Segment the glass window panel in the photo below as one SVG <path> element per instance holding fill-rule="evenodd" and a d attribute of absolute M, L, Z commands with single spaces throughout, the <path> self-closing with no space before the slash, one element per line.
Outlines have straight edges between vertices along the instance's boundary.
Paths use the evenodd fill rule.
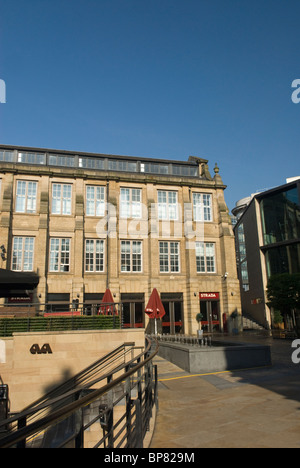
<path fill-rule="evenodd" d="M 180 261 L 179 242 L 159 242 L 160 268 L 160 273 L 180 272 Z"/>
<path fill-rule="evenodd" d="M 50 272 L 69 272 L 70 266 L 70 239 L 61 239 L 52 238 L 50 241 Z"/>
<path fill-rule="evenodd" d="M 141 195 L 141 190 L 137 189 L 121 188 L 120 197 L 120 212 L 121 218 L 133 218 L 137 219 L 141 218 L 142 214 Z"/>
<path fill-rule="evenodd" d="M 198 222 L 199 221 L 206 221 L 204 222 L 212 221 L 212 198 L 211 194 L 207 194 L 193 193 L 193 207 L 194 221 Z"/>
<path fill-rule="evenodd" d="M 215 248 L 215 243 L 210 243 L 196 242 L 196 246 L 195 250 L 196 252 L 196 257 L 197 273 L 216 273 Z"/>
<path fill-rule="evenodd" d="M 24 181 L 18 181 L 17 184 L 16 203 L 16 212 L 23 213 L 25 213 L 26 199 L 26 182 Z"/>
<path fill-rule="evenodd" d="M 86 240 L 85 261 L 85 272 L 104 272 L 104 240 Z"/>
<path fill-rule="evenodd" d="M 0 151 L 0 161 L 9 162 L 13 162 L 14 158 L 14 154 L 13 152 L 5 151 Z"/>
<path fill-rule="evenodd" d="M 261 209 L 264 240 L 265 245 L 297 239 L 300 237 L 300 206 L 297 186 L 289 190 L 267 196 L 261 202 Z"/>
<path fill-rule="evenodd" d="M 15 237 L 13 241 L 12 264 L 12 270 L 17 271 L 33 271 L 34 244 L 34 238 L 24 237 Z"/>
<path fill-rule="evenodd" d="M 17 181 L 16 198 L 16 212 L 21 213 L 35 213 L 36 211 L 37 187 L 37 183 L 28 181 Z"/>
<path fill-rule="evenodd" d="M 103 187 L 91 186 L 87 186 L 86 189 L 86 212 L 87 216 L 104 216 L 105 210 L 105 188 Z"/>
<path fill-rule="evenodd" d="M 65 215 L 70 215 L 72 208 L 72 186 L 65 184 L 58 184 L 54 183 L 52 187 L 52 214 Z"/>
<path fill-rule="evenodd" d="M 177 192 L 158 191 L 158 219 L 161 220 L 177 220 L 178 218 L 178 209 Z"/>
<path fill-rule="evenodd" d="M 193 196 L 193 205 L 194 217 L 194 221 L 202 221 L 202 198 L 201 194 L 197 193 L 194 193 Z"/>

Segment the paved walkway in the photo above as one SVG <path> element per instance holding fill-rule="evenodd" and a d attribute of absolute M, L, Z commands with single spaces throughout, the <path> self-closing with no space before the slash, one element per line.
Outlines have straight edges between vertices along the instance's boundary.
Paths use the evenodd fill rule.
<path fill-rule="evenodd" d="M 291 362 L 292 349 L 290 340 L 277 340 L 248 332 L 233 339 L 237 341 L 259 343 L 271 345 L 273 367 L 266 368 L 193 376 L 160 357 L 156 357 L 155 362 L 158 366 L 159 382 L 159 409 L 151 448 L 300 448 L 300 364 L 296 365 Z M 233 337 L 227 339 L 232 341 Z"/>

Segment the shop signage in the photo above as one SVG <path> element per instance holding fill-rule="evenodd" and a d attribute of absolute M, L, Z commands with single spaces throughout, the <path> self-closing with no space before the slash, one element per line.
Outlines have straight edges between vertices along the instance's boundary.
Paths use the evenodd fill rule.
<path fill-rule="evenodd" d="M 9 297 L 8 299 L 8 303 L 32 303 L 33 299 L 33 294 L 29 294 L 28 296 L 16 297 Z"/>
<path fill-rule="evenodd" d="M 200 300 L 210 300 L 219 299 L 219 292 L 210 292 L 206 293 L 202 293 L 198 294 L 200 295 Z"/>

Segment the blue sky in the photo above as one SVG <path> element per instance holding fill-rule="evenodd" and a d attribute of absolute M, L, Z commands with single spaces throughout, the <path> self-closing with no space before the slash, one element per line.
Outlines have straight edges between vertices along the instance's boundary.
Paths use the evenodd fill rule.
<path fill-rule="evenodd" d="M 220 173 L 227 188 L 225 197 L 230 210 L 238 199 L 257 191 L 285 183 L 285 178 L 300 175 L 299 153 L 300 143 L 300 105 L 291 101 L 293 79 L 300 79 L 300 0 L 39 0 L 0 0 L 0 78 L 6 82 L 6 104 L 0 104 L 0 143 L 7 144 L 168 159 L 186 160 L 190 154 L 208 159 L 212 175 L 215 162 L 220 166 Z"/>

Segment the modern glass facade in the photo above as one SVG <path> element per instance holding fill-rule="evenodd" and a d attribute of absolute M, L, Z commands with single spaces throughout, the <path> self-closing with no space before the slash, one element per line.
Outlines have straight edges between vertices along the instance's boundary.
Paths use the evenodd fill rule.
<path fill-rule="evenodd" d="M 267 245 L 287 241 L 294 240 L 300 238 L 300 208 L 298 188 L 296 187 L 263 198 L 261 202 L 261 209 L 263 230 L 264 244 Z"/>
<path fill-rule="evenodd" d="M 300 273 L 300 204 L 299 189 L 297 185 L 293 187 L 284 189 L 267 195 L 262 198 L 260 204 L 264 245 L 263 250 L 265 254 L 267 273 L 268 277 L 276 274 L 287 273 Z"/>
<path fill-rule="evenodd" d="M 266 252 L 266 262 L 268 278 L 269 277 L 276 274 L 290 273 L 291 274 L 300 273 L 300 242 L 294 244 L 268 249 Z"/>

